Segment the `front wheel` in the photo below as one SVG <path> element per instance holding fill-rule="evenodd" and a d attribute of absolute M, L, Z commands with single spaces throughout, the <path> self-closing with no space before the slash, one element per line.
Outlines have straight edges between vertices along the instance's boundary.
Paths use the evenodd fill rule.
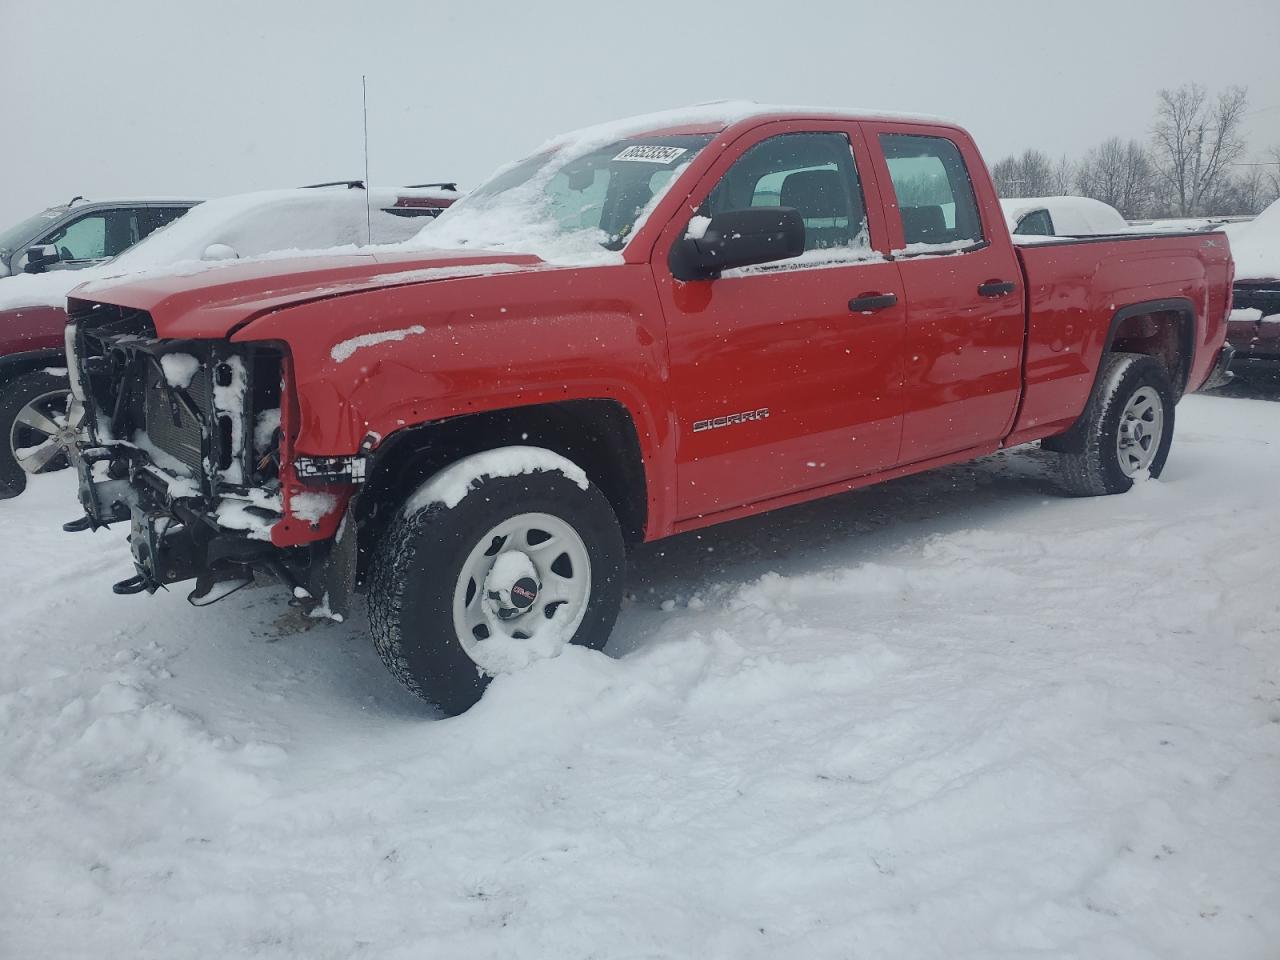
<path fill-rule="evenodd" d="M 377 548 L 370 574 L 369 610 L 374 643 L 385 665 L 407 688 L 448 714 L 462 713 L 479 699 L 493 676 L 518 670 L 534 660 L 557 656 L 568 642 L 603 649 L 620 607 L 625 554 L 618 522 L 606 497 L 591 483 L 584 488 L 558 470 L 540 470 L 514 476 L 480 476 L 452 508 L 440 501 L 405 510 L 392 523 Z"/>
<path fill-rule="evenodd" d="M 1060 448 L 1060 477 L 1065 488 L 1074 495 L 1093 496 L 1127 492 L 1140 476 L 1159 477 L 1169 454 L 1174 430 L 1174 393 L 1165 367 L 1158 359 L 1141 354 L 1113 353 L 1105 358 L 1094 396 L 1090 400 L 1073 440 Z"/>

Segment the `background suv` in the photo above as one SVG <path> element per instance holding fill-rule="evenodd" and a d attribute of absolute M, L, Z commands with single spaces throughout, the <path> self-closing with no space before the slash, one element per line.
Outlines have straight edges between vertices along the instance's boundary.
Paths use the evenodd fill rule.
<path fill-rule="evenodd" d="M 0 232 L 0 278 L 22 273 L 31 261 L 31 248 L 42 248 L 43 257 L 36 261 L 29 272 L 85 267 L 117 256 L 155 230 L 175 220 L 201 201 L 189 199 L 156 199 L 87 201 L 78 196 L 66 205 L 53 206 Z"/>

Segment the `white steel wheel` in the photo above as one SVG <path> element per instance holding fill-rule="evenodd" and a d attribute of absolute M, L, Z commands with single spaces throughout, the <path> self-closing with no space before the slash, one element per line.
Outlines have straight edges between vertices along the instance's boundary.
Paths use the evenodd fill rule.
<path fill-rule="evenodd" d="M 587 547 L 578 533 L 567 521 L 547 513 L 524 513 L 500 522 L 478 539 L 463 564 L 453 594 L 453 623 L 460 645 L 475 664 L 490 675 L 509 672 L 537 659 L 556 656 L 575 634 L 585 615 L 591 592 L 591 565 Z"/>
<path fill-rule="evenodd" d="M 391 673 L 417 695 L 452 716 L 471 708 L 495 676 L 512 673 L 535 661 L 557 657 L 568 644 L 603 650 L 621 603 L 625 553 L 619 522 L 609 501 L 595 484 L 583 485 L 558 468 L 468 481 L 467 494 L 451 506 L 436 500 L 405 508 L 379 537 L 369 570 L 369 614 L 375 648 Z M 474 462 L 464 459 L 448 469 L 470 471 Z"/>
<path fill-rule="evenodd" d="M 1149 469 L 1160 447 L 1164 426 L 1164 403 L 1154 386 L 1144 385 L 1134 392 L 1123 409 L 1116 436 L 1116 447 L 1120 470 L 1128 477 L 1132 478 Z"/>

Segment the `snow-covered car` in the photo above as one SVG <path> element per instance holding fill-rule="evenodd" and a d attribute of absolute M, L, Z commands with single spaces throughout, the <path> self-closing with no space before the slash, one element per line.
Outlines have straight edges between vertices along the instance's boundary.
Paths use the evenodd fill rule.
<path fill-rule="evenodd" d="M 54 205 L 0 231 L 0 278 L 52 270 L 77 270 L 100 263 L 120 254 L 155 231 L 183 215 L 201 201 L 194 199 L 160 198 L 141 198 L 89 201 L 76 196 L 68 204 Z"/>
<path fill-rule="evenodd" d="M 1014 238 L 1026 236 L 1078 236 L 1101 235 L 1131 232 L 1129 224 L 1114 207 L 1092 198 L 1071 196 L 1001 199 L 1000 204 Z"/>
<path fill-rule="evenodd" d="M 1229 237 L 1236 270 L 1233 292 L 1233 307 L 1228 326 L 1228 341 L 1236 350 L 1231 367 L 1233 373 L 1280 373 L 1280 200 L 1276 200 L 1253 221 L 1231 224 L 1224 228 Z"/>
<path fill-rule="evenodd" d="M 351 251 L 368 244 L 391 244 L 407 240 L 461 195 L 441 186 L 365 189 L 357 181 L 302 188 L 249 193 L 206 201 L 108 262 L 73 271 L 61 270 L 14 276 L 0 283 L 0 499 L 18 495 L 26 487 L 26 475 L 60 469 L 67 464 L 66 448 L 75 435 L 68 416 L 68 386 L 64 356 L 65 305 L 69 291 L 83 283 L 147 272 L 188 271 L 216 268 L 220 262 L 310 251 Z"/>

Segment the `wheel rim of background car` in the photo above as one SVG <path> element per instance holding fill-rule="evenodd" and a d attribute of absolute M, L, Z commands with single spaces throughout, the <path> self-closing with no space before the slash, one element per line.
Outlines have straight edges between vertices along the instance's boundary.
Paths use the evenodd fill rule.
<path fill-rule="evenodd" d="M 69 409 L 72 396 L 64 389 L 45 393 L 33 399 L 19 411 L 10 429 L 10 449 L 15 460 L 26 474 L 39 474 L 63 468 L 67 465 L 67 451 L 74 439 L 75 431 Z"/>
<path fill-rule="evenodd" d="M 524 513 L 502 521 L 478 539 L 462 566 L 454 592 L 453 613 L 455 632 L 466 654 L 488 674 L 509 672 L 532 660 L 555 655 L 571 640 L 586 614 L 591 588 L 591 565 L 586 545 L 572 525 L 557 516 L 543 513 Z"/>
<path fill-rule="evenodd" d="M 1150 467 L 1159 449 L 1163 433 L 1164 412 L 1162 398 L 1152 386 L 1142 386 L 1130 397 L 1122 413 L 1117 434 L 1117 451 L 1121 470 L 1127 477 L 1133 477 Z"/>

